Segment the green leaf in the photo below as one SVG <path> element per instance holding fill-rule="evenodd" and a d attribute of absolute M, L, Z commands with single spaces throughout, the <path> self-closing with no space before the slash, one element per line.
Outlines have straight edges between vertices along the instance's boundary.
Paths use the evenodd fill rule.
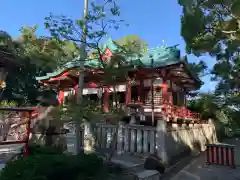
<path fill-rule="evenodd" d="M 235 0 L 233 4 L 231 6 L 231 11 L 234 16 L 240 17 L 240 10 L 239 12 L 240 8 L 240 1 L 239 0 Z"/>

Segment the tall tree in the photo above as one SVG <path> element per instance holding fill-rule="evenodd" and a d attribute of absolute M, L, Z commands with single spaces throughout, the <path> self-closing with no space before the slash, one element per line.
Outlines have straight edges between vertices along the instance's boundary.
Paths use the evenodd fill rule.
<path fill-rule="evenodd" d="M 178 0 L 179 4 L 183 7 L 183 13 L 181 19 L 182 28 L 181 29 L 181 33 L 186 43 L 186 49 L 188 53 L 192 53 L 199 56 L 199 55 L 208 54 L 216 58 L 217 61 L 212 70 L 213 80 L 217 80 L 219 82 L 216 89 L 216 94 L 218 98 L 222 100 L 223 107 L 228 108 L 233 105 L 240 113 L 238 104 L 240 103 L 240 94 L 238 93 L 240 89 L 240 61 L 239 57 L 240 33 L 240 1 L 236 0 L 216 0 L 212 1 L 198 0 Z"/>
<path fill-rule="evenodd" d="M 213 54 L 219 53 L 219 52 L 224 46 L 221 45 L 229 46 L 239 41 L 238 35 L 239 31 L 239 10 L 240 6 L 239 1 L 225 0 L 206 1 L 198 0 L 179 0 L 179 4 L 183 7 L 183 14 L 181 18 L 182 27 L 181 31 L 181 35 L 183 36 L 187 46 L 186 47 L 188 52 L 190 53 L 192 52 L 196 54 L 206 53 L 207 52 Z"/>
<path fill-rule="evenodd" d="M 192 99 L 188 101 L 188 108 L 191 110 L 196 111 L 201 113 L 203 119 L 214 118 L 215 118 L 216 114 L 215 115 L 216 111 L 220 109 L 220 107 L 218 103 L 217 99 L 215 95 L 210 93 L 200 93 L 197 98 Z"/>
<path fill-rule="evenodd" d="M 240 6 L 239 1 L 219 0 L 213 1 L 191 0 L 179 0 L 179 4 L 183 7 L 183 14 L 181 18 L 182 27 L 181 29 L 181 33 L 186 43 L 186 49 L 188 53 L 193 53 L 196 55 L 201 55 L 207 53 L 213 56 L 218 60 L 213 69 L 213 74 L 215 75 L 215 79 L 221 80 L 221 87 L 225 86 L 225 88 L 229 87 L 228 90 L 234 90 L 238 91 L 240 86 L 239 81 L 239 75 L 238 71 L 239 67 L 239 46 L 240 40 L 238 36 L 240 31 L 239 26 L 240 19 L 239 14 Z M 237 77 L 233 78 L 230 77 Z"/>
<path fill-rule="evenodd" d="M 21 45 L 22 50 L 20 54 L 18 54 L 24 57 L 27 57 L 33 61 L 32 63 L 36 64 L 38 67 L 49 69 L 53 71 L 53 70 L 62 67 L 60 66 L 64 64 L 69 61 L 70 61 L 79 55 L 79 49 L 75 44 L 65 40 L 65 41 L 60 40 L 52 37 L 38 37 L 36 34 L 37 26 L 32 26 L 34 27 L 23 27 L 21 30 L 21 34 L 19 38 L 17 40 Z"/>
<path fill-rule="evenodd" d="M 37 98 L 40 88 L 39 84 L 35 79 L 36 76 L 40 76 L 45 75 L 46 72 L 51 72 L 55 70 L 65 63 L 75 58 L 79 53 L 79 49 L 72 43 L 68 41 L 62 41 L 49 37 L 38 37 L 35 33 L 37 29 L 37 25 L 32 27 L 25 27 L 21 29 L 21 35 L 16 39 L 12 39 L 7 33 L 3 32 L 0 35 L 0 47 L 2 52 L 8 53 L 15 58 L 18 65 L 11 70 L 8 75 L 6 79 L 7 85 L 4 91 L 2 99 L 12 99 L 16 100 L 21 104 L 37 104 Z"/>
<path fill-rule="evenodd" d="M 207 66 L 205 62 L 203 61 L 201 61 L 197 63 L 196 62 L 188 63 L 189 68 L 191 72 L 194 72 L 197 76 L 201 78 L 202 77 L 208 74 L 207 70 Z"/>
<path fill-rule="evenodd" d="M 120 15 L 119 7 L 117 6 L 115 1 L 111 0 L 106 0 L 100 3 L 94 0 L 90 2 L 90 9 L 86 10 L 88 11 L 87 15 L 85 12 L 83 19 L 79 19 L 73 20 L 65 16 L 57 16 L 50 14 L 50 16 L 45 18 L 46 20 L 45 26 L 49 29 L 53 37 L 57 39 L 64 39 L 71 42 L 75 44 L 79 47 L 84 47 L 84 52 L 86 47 L 86 52 L 90 52 L 97 51 L 97 57 L 99 61 L 99 65 L 105 69 L 106 65 L 102 60 L 103 50 L 100 45 L 100 44 L 106 35 L 108 34 L 108 29 L 113 28 L 118 29 L 120 24 L 123 22 L 119 17 Z M 81 106 L 83 105 L 80 98 L 82 93 L 83 79 L 84 75 L 83 73 L 79 75 L 79 81 L 78 100 Z M 79 142 L 80 142 L 79 128 L 79 124 L 80 123 L 76 122 L 77 140 L 77 151 L 80 151 L 80 146 Z M 79 58 L 81 64 L 85 60 L 86 54 L 85 52 L 80 54 L 85 56 Z"/>
<path fill-rule="evenodd" d="M 98 1 L 90 0 L 90 6 L 87 17 L 86 24 L 87 27 L 86 42 L 82 42 L 81 38 L 82 36 L 82 29 L 84 25 L 85 20 L 81 19 L 76 19 L 74 20 L 64 15 L 61 16 L 50 14 L 50 16 L 46 17 L 45 27 L 51 32 L 52 36 L 58 39 L 64 39 L 71 42 L 75 44 L 79 47 L 81 43 L 85 43 L 87 47 L 87 52 L 91 52 L 95 50 L 97 51 L 100 58 L 104 52 L 102 51 L 101 47 L 101 43 L 105 38 L 111 28 L 118 29 L 124 21 L 120 19 L 120 9 L 117 5 L 115 1 L 111 0 L 106 0 L 100 3 Z"/>
<path fill-rule="evenodd" d="M 120 40 L 116 40 L 114 41 L 128 52 L 132 54 L 141 54 L 146 51 L 148 47 L 148 43 L 147 42 L 142 40 L 139 36 L 135 35 L 128 35 L 124 37 L 119 39 Z"/>

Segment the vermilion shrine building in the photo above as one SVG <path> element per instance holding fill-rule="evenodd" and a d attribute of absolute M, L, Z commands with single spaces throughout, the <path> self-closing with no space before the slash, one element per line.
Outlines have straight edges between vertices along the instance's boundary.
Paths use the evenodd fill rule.
<path fill-rule="evenodd" d="M 199 114 L 192 112 L 186 108 L 186 95 L 189 91 L 199 89 L 201 85 L 201 81 L 194 73 L 190 71 L 186 57 L 182 58 L 180 56 L 180 50 L 175 46 L 171 47 L 159 47 L 146 51 L 142 56 L 130 57 L 124 57 L 126 62 L 132 67 L 128 74 L 130 78 L 128 81 L 120 78 L 116 80 L 115 88 L 118 93 L 119 104 L 123 104 L 126 108 L 126 117 L 134 116 L 139 117 L 141 121 L 150 122 L 152 121 L 152 108 L 154 113 L 154 119 L 158 118 L 162 118 L 168 121 L 189 120 L 193 122 L 198 122 L 200 118 Z M 90 58 L 83 63 L 85 63 L 84 74 L 85 72 L 83 94 L 85 98 L 89 98 L 93 100 L 98 99 L 101 93 L 103 94 L 103 102 L 105 111 L 109 110 L 112 97 L 112 84 L 107 84 L 103 82 L 103 72 L 101 69 L 99 59 Z M 54 87 L 58 89 L 58 97 L 59 103 L 63 103 L 66 97 L 71 93 L 76 94 L 78 87 L 78 75 L 83 71 L 80 67 L 79 61 L 72 61 L 63 66 L 60 70 L 46 75 L 46 76 L 36 78 L 41 83 L 45 85 Z M 119 54 L 121 47 L 115 43 L 112 39 L 108 39 L 108 41 L 104 44 L 103 49 L 104 54 L 102 58 L 103 60 L 110 59 L 111 55 Z"/>

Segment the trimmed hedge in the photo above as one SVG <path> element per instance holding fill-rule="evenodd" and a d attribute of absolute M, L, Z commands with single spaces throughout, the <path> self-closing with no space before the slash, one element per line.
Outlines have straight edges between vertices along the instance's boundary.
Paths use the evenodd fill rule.
<path fill-rule="evenodd" d="M 0 176 L 0 180 L 89 180 L 89 179 L 93 180 L 97 180 L 106 179 L 108 172 L 106 166 L 101 158 L 94 154 L 88 154 L 90 155 L 83 154 L 71 156 L 62 155 L 58 154 L 42 154 L 40 155 L 36 155 L 27 157 L 22 159 L 22 158 L 7 163 L 6 167 L 1 171 Z"/>

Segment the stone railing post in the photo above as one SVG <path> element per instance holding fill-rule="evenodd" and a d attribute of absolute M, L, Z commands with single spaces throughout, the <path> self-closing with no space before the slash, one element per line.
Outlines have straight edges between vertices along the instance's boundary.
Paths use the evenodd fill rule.
<path fill-rule="evenodd" d="M 120 122 L 118 126 L 117 139 L 117 152 L 118 154 L 122 154 L 123 152 L 123 140 L 124 142 L 123 133 L 123 124 L 121 123 Z"/>
<path fill-rule="evenodd" d="M 137 141 L 135 131 L 132 127 L 131 129 L 130 136 L 130 152 L 133 153 L 135 152 L 135 149 L 136 139 Z"/>
<path fill-rule="evenodd" d="M 127 152 L 129 151 L 130 145 L 130 136 L 131 138 L 130 134 L 130 130 L 126 125 L 124 128 L 124 151 Z"/>
<path fill-rule="evenodd" d="M 165 120 L 159 120 L 157 121 L 156 136 L 156 140 L 157 152 L 158 158 L 159 156 L 162 160 L 164 164 L 168 164 L 168 159 L 166 149 L 165 142 L 167 131 L 167 124 Z"/>
<path fill-rule="evenodd" d="M 142 152 L 143 147 L 142 140 L 143 138 L 142 133 L 142 129 L 137 129 L 137 152 L 140 153 Z"/>
<path fill-rule="evenodd" d="M 148 153 L 148 141 L 149 143 L 148 139 L 149 140 L 148 136 L 148 132 L 146 129 L 143 133 L 143 151 L 144 153 Z"/>

